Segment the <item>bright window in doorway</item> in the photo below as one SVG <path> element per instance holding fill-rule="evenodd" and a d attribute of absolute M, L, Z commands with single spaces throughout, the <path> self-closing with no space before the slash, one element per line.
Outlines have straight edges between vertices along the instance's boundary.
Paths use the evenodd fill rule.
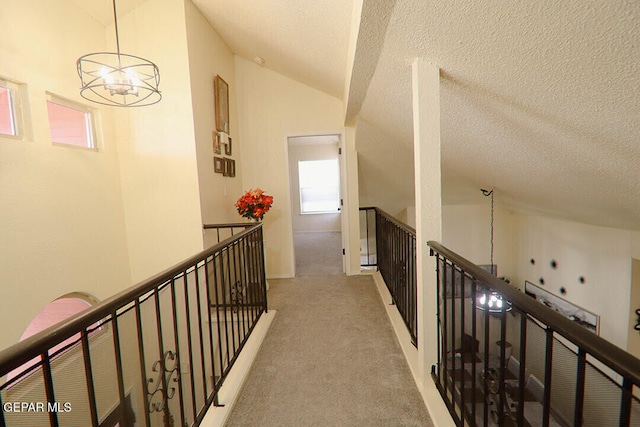
<path fill-rule="evenodd" d="M 298 161 L 300 195 L 301 213 L 305 214 L 314 213 L 336 213 L 340 208 L 339 171 L 339 164 L 338 159 L 332 159 L 330 160 Z"/>

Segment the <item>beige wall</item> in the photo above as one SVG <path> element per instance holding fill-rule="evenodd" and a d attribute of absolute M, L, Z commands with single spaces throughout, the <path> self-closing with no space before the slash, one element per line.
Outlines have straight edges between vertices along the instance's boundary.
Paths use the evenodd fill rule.
<path fill-rule="evenodd" d="M 45 91 L 50 91 L 60 96 L 82 102 L 78 90 L 80 83 L 76 70 L 76 59 L 84 54 L 106 49 L 104 28 L 78 10 L 70 1 L 47 2 L 28 0 L 16 2 L 3 2 L 0 30 L 0 76 L 28 84 L 29 103 L 26 107 L 32 118 L 33 137 L 20 141 L 0 137 L 0 262 L 0 324 L 5 325 L 0 332 L 0 349 L 16 342 L 33 317 L 48 303 L 58 297 L 73 291 L 82 291 L 103 299 L 126 287 L 130 282 L 128 255 L 112 110 L 107 108 L 98 110 L 101 124 L 97 151 L 52 145 L 49 135 Z"/>
<path fill-rule="evenodd" d="M 214 154 L 218 157 L 229 157 L 235 160 L 237 167 L 241 167 L 240 146 L 241 142 L 238 137 L 239 125 L 237 111 L 236 93 L 237 89 L 234 67 L 234 55 L 217 33 L 191 1 L 186 1 L 186 15 L 192 102 L 193 108 L 200 196 L 203 223 L 210 224 L 246 221 L 239 216 L 233 205 L 243 192 L 241 177 L 238 171 L 235 178 L 227 177 L 213 171 L 213 139 L 212 134 L 215 129 L 214 84 L 215 75 L 219 75 L 229 84 L 230 132 L 232 139 L 232 155 Z"/>
<path fill-rule="evenodd" d="M 122 183 L 126 183 L 122 188 L 132 281 L 140 281 L 185 259 L 203 249 L 202 225 L 191 90 L 184 2 L 169 0 L 147 0 L 131 13 L 119 18 L 121 49 L 152 60 L 158 65 L 161 75 L 160 87 L 163 97 L 161 102 L 153 106 L 118 110 L 116 130 Z"/>
<path fill-rule="evenodd" d="M 342 104 L 340 100 L 236 56 L 235 61 L 237 91 L 239 140 L 236 146 L 240 148 L 241 163 L 236 167 L 245 189 L 260 187 L 275 198 L 271 211 L 264 218 L 267 259 L 267 276 L 272 277 L 291 277 L 294 273 L 293 243 L 290 194 L 287 170 L 287 136 L 336 133 L 343 129 Z"/>

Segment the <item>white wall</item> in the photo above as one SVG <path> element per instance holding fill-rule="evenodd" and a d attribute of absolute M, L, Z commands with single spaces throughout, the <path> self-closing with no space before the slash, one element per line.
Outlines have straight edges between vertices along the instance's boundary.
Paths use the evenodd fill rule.
<path fill-rule="evenodd" d="M 200 196 L 203 223 L 208 224 L 239 222 L 246 221 L 239 216 L 233 205 L 243 192 L 241 178 L 238 173 L 233 177 L 225 177 L 220 173 L 215 173 L 213 165 L 213 132 L 215 128 L 215 102 L 213 82 L 216 75 L 220 75 L 229 85 L 230 133 L 233 141 L 232 148 L 232 155 L 214 154 L 218 157 L 229 157 L 235 160 L 237 167 L 241 167 L 240 146 L 241 142 L 237 136 L 239 127 L 237 112 L 235 72 L 234 67 L 234 56 L 229 48 L 197 8 L 189 0 L 185 2 L 186 15 L 192 102 L 193 108 Z"/>
<path fill-rule="evenodd" d="M 296 138 L 290 138 L 288 155 L 289 163 L 289 173 L 291 188 L 292 210 L 293 228 L 294 232 L 306 232 L 341 231 L 340 217 L 340 213 L 302 214 L 300 204 L 299 178 L 298 161 L 338 159 L 338 146 L 337 142 L 332 144 L 308 145 L 304 145 L 292 143 Z"/>
<path fill-rule="evenodd" d="M 191 91 L 184 2 L 172 0 L 148 0 L 130 13 L 119 19 L 121 50 L 154 61 L 160 69 L 160 87 L 163 97 L 161 102 L 152 106 L 117 110 L 117 134 L 123 197 L 132 281 L 140 281 L 181 261 L 203 249 L 202 224 Z"/>
<path fill-rule="evenodd" d="M 443 244 L 472 262 L 479 265 L 489 265 L 491 260 L 491 216 L 490 201 L 487 197 L 486 203 L 477 205 L 446 205 L 442 206 L 443 218 Z M 513 253 L 513 213 L 496 205 L 494 211 L 494 262 L 497 266 L 498 275 L 511 279 L 515 272 Z"/>
<path fill-rule="evenodd" d="M 625 230 L 600 227 L 529 215 L 517 214 L 516 231 L 516 244 L 514 248 L 516 272 L 515 278 L 518 285 L 524 286 L 524 279 L 539 285 L 539 277 L 544 279 L 544 288 L 549 291 L 601 316 L 600 336 L 626 350 L 627 342 L 627 330 L 629 319 L 629 301 L 631 281 L 632 241 L 633 233 Z M 557 262 L 557 268 L 553 269 L 550 264 L 553 259 Z M 568 291 L 564 296 L 559 292 L 562 286 Z M 585 278 L 585 284 L 578 283 L 581 276 Z M 530 259 L 534 259 L 535 264 L 531 264 Z"/>
<path fill-rule="evenodd" d="M 85 54 L 106 49 L 104 28 L 82 12 L 69 1 L 46 2 L 34 0 L 3 2 L 0 30 L 0 76 L 26 83 L 30 102 L 26 107 L 32 117 L 33 137 L 20 141 L 0 137 L 0 260 L 0 324 L 5 325 L 0 331 L 0 349 L 16 342 L 33 317 L 48 303 L 58 297 L 73 291 L 82 291 L 103 299 L 130 285 L 128 257 L 112 109 L 100 109 L 101 133 L 97 151 L 52 145 L 49 135 L 45 91 L 51 91 L 63 97 L 82 102 L 78 89 L 80 84 L 76 69 L 76 59 Z"/>
<path fill-rule="evenodd" d="M 293 242 L 289 183 L 287 179 L 287 136 L 336 133 L 343 129 L 342 104 L 340 100 L 236 56 L 235 63 L 237 90 L 239 141 L 236 145 L 240 147 L 242 163 L 237 166 L 237 171 L 242 177 L 244 189 L 260 187 L 267 193 L 274 196 L 274 204 L 264 218 L 264 224 L 267 256 L 267 276 L 272 277 L 292 277 L 294 272 Z"/>
<path fill-rule="evenodd" d="M 601 316 L 600 336 L 626 350 L 630 311 L 638 307 L 630 307 L 631 277 L 632 258 L 637 255 L 638 233 L 625 230 L 600 227 L 545 217 L 511 212 L 496 205 L 495 228 L 495 261 L 498 266 L 498 275 L 509 277 L 513 286 L 523 289 L 525 280 L 539 285 L 539 279 L 543 277 L 545 289 Z M 473 262 L 479 264 L 489 264 L 490 212 L 488 205 L 443 206 L 443 244 Z M 552 259 L 557 262 L 556 270 L 550 266 Z M 561 295 L 560 287 L 565 287 L 566 295 Z M 578 282 L 581 276 L 585 278 L 585 284 Z"/>
<path fill-rule="evenodd" d="M 362 119 L 357 119 L 357 128 L 356 151 L 358 151 L 359 185 L 359 195 L 360 207 L 376 206 L 397 218 L 408 219 L 406 208 L 415 205 L 414 162 L 413 146 L 404 146 L 396 136 L 386 133 L 372 124 Z"/>

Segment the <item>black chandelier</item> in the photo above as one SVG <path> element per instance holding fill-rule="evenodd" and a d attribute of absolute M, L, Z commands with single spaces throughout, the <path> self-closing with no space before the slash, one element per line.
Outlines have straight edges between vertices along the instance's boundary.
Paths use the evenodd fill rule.
<path fill-rule="evenodd" d="M 158 87 L 160 78 L 158 67 L 150 61 L 136 56 L 120 53 L 120 47 L 116 6 L 116 0 L 113 0 L 113 6 L 117 52 L 100 52 L 84 55 L 77 60 L 77 70 L 82 82 L 82 86 L 80 92 L 81 96 L 90 101 L 105 105 L 127 107 L 152 105 L 160 101 L 162 97 Z"/>

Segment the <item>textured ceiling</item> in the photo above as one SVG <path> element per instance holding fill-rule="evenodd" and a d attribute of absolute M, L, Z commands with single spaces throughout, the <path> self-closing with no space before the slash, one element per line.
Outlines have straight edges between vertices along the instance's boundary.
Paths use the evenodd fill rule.
<path fill-rule="evenodd" d="M 345 105 L 350 123 L 357 115 L 393 138 L 387 145 L 402 144 L 404 150 L 412 146 L 411 62 L 421 56 L 442 69 L 441 116 L 444 203 L 487 203 L 478 189 L 495 187 L 497 203 L 513 209 L 562 217 L 586 223 L 640 230 L 640 3 L 636 0 L 540 0 L 525 2 L 517 0 L 363 0 L 362 15 Z M 344 94 L 353 0 L 192 0 L 236 54 L 251 60 L 257 55 L 264 57 L 266 67 L 342 99 Z M 101 22 L 110 24 L 111 2 L 104 0 L 73 0 Z M 146 0 L 118 0 L 120 15 Z M 385 157 L 386 167 L 405 170 L 407 165 L 394 165 Z"/>
<path fill-rule="evenodd" d="M 640 229 L 640 68 L 640 3 L 633 1 L 562 1 L 539 0 L 534 2 L 506 1 L 445 1 L 397 0 L 387 31 L 384 46 L 360 113 L 363 118 L 396 135 L 405 144 L 412 144 L 411 65 L 413 57 L 423 57 L 442 69 L 441 112 L 443 195 L 445 203 L 484 203 L 479 189 L 495 187 L 497 202 L 517 210 L 532 211 L 599 225 Z"/>
<path fill-rule="evenodd" d="M 252 61 L 257 55 L 265 59 L 264 66 L 277 72 L 342 99 L 347 63 L 347 55 L 353 4 L 353 0 L 278 0 L 193 0 L 194 4 L 199 8 L 234 53 Z"/>

